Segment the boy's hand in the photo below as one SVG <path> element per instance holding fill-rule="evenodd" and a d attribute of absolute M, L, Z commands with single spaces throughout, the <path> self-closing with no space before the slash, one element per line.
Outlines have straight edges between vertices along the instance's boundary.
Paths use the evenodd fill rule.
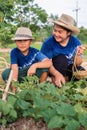
<path fill-rule="evenodd" d="M 13 93 L 16 93 L 17 89 L 16 85 L 15 87 L 15 82 L 18 82 L 13 80 L 11 83 L 11 86 L 10 86 Z"/>
<path fill-rule="evenodd" d="M 36 67 L 34 63 L 28 70 L 27 73 L 28 76 L 31 76 L 35 74 L 36 72 Z"/>

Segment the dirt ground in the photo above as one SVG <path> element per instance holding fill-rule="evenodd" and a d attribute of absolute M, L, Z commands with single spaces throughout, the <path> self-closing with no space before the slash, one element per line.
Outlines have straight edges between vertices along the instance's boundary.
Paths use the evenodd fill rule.
<path fill-rule="evenodd" d="M 9 48 L 0 48 L 0 52 L 10 52 L 11 49 Z"/>
<path fill-rule="evenodd" d="M 0 130 L 49 130 L 46 123 L 41 120 L 39 120 L 39 121 L 35 123 L 35 121 L 31 118 L 23 118 L 25 119 L 20 119 L 17 121 L 11 124 L 6 127 L 7 126 L 2 126 L 1 125 Z M 77 130 L 87 130 L 85 129 L 82 127 L 81 127 Z M 63 129 L 53 128 L 55 129 L 51 129 L 54 130 L 61 130 Z"/>
<path fill-rule="evenodd" d="M 25 119 L 20 119 L 17 121 L 11 124 L 6 127 L 7 126 L 2 126 L 1 125 L 0 130 L 48 130 L 46 123 L 45 123 L 41 120 L 35 123 L 35 121 L 31 118 L 23 118 Z M 56 130 L 56 129 L 55 128 L 55 130 Z"/>

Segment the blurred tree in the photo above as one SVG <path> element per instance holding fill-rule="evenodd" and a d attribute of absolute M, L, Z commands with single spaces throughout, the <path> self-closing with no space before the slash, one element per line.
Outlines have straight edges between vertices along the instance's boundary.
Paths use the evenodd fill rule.
<path fill-rule="evenodd" d="M 83 44 L 87 44 L 87 29 L 83 27 L 81 27 L 80 30 L 80 34 L 78 36 L 81 41 Z"/>
<path fill-rule="evenodd" d="M 12 38 L 17 28 L 17 27 L 22 26 L 30 27 L 31 31 L 32 29 L 33 35 L 34 35 L 36 40 L 40 40 L 42 41 L 50 35 L 52 34 L 53 27 L 52 22 L 52 20 L 56 20 L 58 17 L 58 15 L 54 15 L 52 14 L 48 17 L 48 15 L 45 10 L 38 6 L 38 4 L 35 4 L 34 0 L 0 0 L 0 44 L 4 46 L 5 48 L 9 43 L 13 43 Z M 81 27 L 81 32 L 78 36 L 82 42 L 83 42 L 87 41 L 87 29 L 86 29 L 83 27 Z M 47 19 L 48 18 L 48 22 Z"/>
<path fill-rule="evenodd" d="M 34 4 L 34 0 L 0 0 L 0 42 L 1 44 L 6 46 L 9 42 L 13 42 L 10 40 L 12 37 L 12 33 L 13 35 L 18 26 L 23 26 L 30 27 L 33 33 L 37 33 L 35 32 L 38 31 L 45 26 L 46 21 L 48 16 L 46 12 L 46 11 L 41 8 L 36 4 Z"/>
<path fill-rule="evenodd" d="M 0 0 L 0 43 L 1 45 L 6 47 L 7 46 L 9 42 L 11 42 L 12 28 L 11 21 L 13 21 L 13 18 L 12 17 L 14 13 L 13 9 L 14 5 L 14 0 Z"/>
<path fill-rule="evenodd" d="M 14 19 L 14 23 L 19 26 L 25 26 L 30 27 L 33 32 L 37 32 L 35 31 L 38 30 L 42 27 L 45 26 L 45 22 L 46 22 L 48 16 L 46 12 L 46 11 L 41 8 L 36 4 L 35 5 L 34 0 L 15 0 L 14 4 L 15 3 L 14 9 L 15 11 Z"/>

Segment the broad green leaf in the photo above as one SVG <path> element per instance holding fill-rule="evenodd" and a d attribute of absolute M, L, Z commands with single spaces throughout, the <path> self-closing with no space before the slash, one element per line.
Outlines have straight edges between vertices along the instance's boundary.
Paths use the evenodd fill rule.
<path fill-rule="evenodd" d="M 42 116 L 44 118 L 44 122 L 45 120 L 47 122 L 57 114 L 55 109 L 48 108 L 44 110 L 39 112 Z"/>
<path fill-rule="evenodd" d="M 65 130 L 78 130 L 80 124 L 79 123 L 79 122 L 73 119 L 69 121 L 68 120 L 67 126 L 66 124 Z"/>
<path fill-rule="evenodd" d="M 55 116 L 49 121 L 48 126 L 49 129 L 57 128 L 61 128 L 63 125 L 63 120 L 61 116 Z"/>
<path fill-rule="evenodd" d="M 14 105 L 17 99 L 13 96 L 8 96 L 7 101 L 12 105 Z"/>
<path fill-rule="evenodd" d="M 35 117 L 34 110 L 33 108 L 30 108 L 26 110 L 23 112 L 23 117 L 27 117 L 27 116 L 31 117 Z"/>
<path fill-rule="evenodd" d="M 24 110 L 29 108 L 30 104 L 30 103 L 23 100 L 18 100 L 17 102 L 17 106 L 18 106 L 22 109 Z"/>
<path fill-rule="evenodd" d="M 7 123 L 7 119 L 3 118 L 0 119 L 0 124 L 5 125 Z"/>
<path fill-rule="evenodd" d="M 17 94 L 20 100 L 21 99 L 25 99 L 26 95 L 29 94 L 28 90 L 24 90 L 22 91 L 18 94 Z"/>
<path fill-rule="evenodd" d="M 84 96 L 83 98 L 83 95 L 79 94 L 75 94 L 74 96 L 74 100 L 79 101 L 83 100 Z"/>
<path fill-rule="evenodd" d="M 83 88 L 85 89 L 78 88 L 75 90 L 83 94 L 84 96 L 87 95 L 87 87 Z"/>
<path fill-rule="evenodd" d="M 74 106 L 76 112 L 81 113 L 85 111 L 83 108 L 81 103 L 79 103 Z"/>
<path fill-rule="evenodd" d="M 79 114 L 79 120 L 82 126 L 83 126 L 87 128 L 87 112 Z"/>
<path fill-rule="evenodd" d="M 11 109 L 13 108 L 11 104 L 8 104 L 6 101 L 5 103 L 2 107 L 2 111 L 3 115 L 5 115 L 9 114 Z"/>
<path fill-rule="evenodd" d="M 68 116 L 74 116 L 76 114 L 75 111 L 74 107 L 72 105 L 65 103 L 61 103 L 60 106 L 57 107 L 57 113 L 65 116 L 67 115 Z"/>
<path fill-rule="evenodd" d="M 11 110 L 10 113 L 10 117 L 12 117 L 14 119 L 18 118 L 17 117 L 17 112 L 15 110 Z"/>
<path fill-rule="evenodd" d="M 2 111 L 2 107 L 5 106 L 5 102 L 3 102 L 0 98 L 0 113 Z"/>
<path fill-rule="evenodd" d="M 40 98 L 42 97 L 38 96 L 36 98 L 35 96 L 34 102 L 34 106 L 32 107 L 36 108 L 34 107 L 38 108 L 37 107 L 41 109 L 42 107 L 43 109 L 48 107 L 49 105 L 50 107 L 50 100 L 46 100 L 45 98 Z"/>

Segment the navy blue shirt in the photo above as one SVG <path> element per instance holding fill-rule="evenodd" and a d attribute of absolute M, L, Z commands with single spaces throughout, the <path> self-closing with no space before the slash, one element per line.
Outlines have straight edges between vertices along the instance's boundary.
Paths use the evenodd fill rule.
<path fill-rule="evenodd" d="M 26 68 L 24 67 L 30 66 L 35 63 L 38 62 L 42 61 L 43 59 L 47 58 L 43 53 L 36 49 L 32 47 L 29 47 L 29 52 L 26 56 L 22 54 L 20 50 L 17 48 L 12 49 L 11 53 L 10 54 L 11 64 L 17 64 L 19 68 L 19 69 Z"/>
<path fill-rule="evenodd" d="M 41 51 L 43 53 L 49 58 L 51 59 L 56 56 L 60 54 L 63 54 L 67 57 L 69 65 L 70 64 L 74 63 L 73 62 L 74 57 L 76 52 L 77 46 L 80 46 L 81 44 L 81 43 L 78 38 L 74 36 L 70 36 L 69 42 L 68 43 L 65 47 L 61 46 L 59 42 L 56 41 L 53 35 L 51 36 L 44 41 L 42 46 Z"/>

